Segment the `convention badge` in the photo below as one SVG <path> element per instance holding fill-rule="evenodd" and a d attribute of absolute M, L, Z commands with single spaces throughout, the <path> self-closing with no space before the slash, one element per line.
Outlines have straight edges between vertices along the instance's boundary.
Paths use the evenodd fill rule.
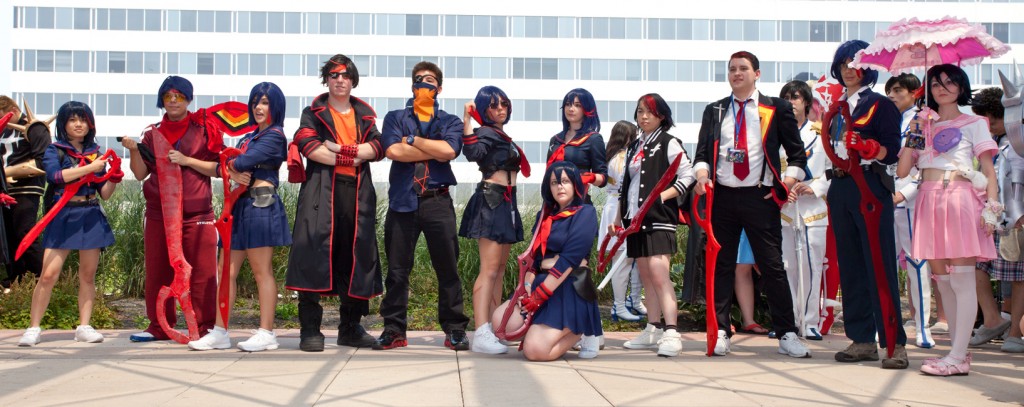
<path fill-rule="evenodd" d="M 951 150 L 958 145 L 962 138 L 962 134 L 959 128 L 954 128 L 950 127 L 942 130 L 935 134 L 933 140 L 934 149 L 940 153 L 945 153 Z"/>
<path fill-rule="evenodd" d="M 905 147 L 914 149 L 919 150 L 924 150 L 926 145 L 926 141 L 924 137 L 921 133 L 917 132 L 912 132 L 908 131 L 905 135 L 906 140 Z"/>
<path fill-rule="evenodd" d="M 742 163 L 746 162 L 747 156 L 747 152 L 743 149 L 729 148 L 727 154 L 727 161 L 733 163 Z"/>

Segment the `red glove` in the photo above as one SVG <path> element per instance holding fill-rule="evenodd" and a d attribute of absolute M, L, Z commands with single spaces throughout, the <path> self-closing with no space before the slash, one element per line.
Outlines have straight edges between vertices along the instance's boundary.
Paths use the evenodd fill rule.
<path fill-rule="evenodd" d="M 16 204 L 16 199 L 11 196 L 4 193 L 0 193 L 0 204 L 4 205 L 9 207 Z"/>
<path fill-rule="evenodd" d="M 857 151 L 860 155 L 862 159 L 875 159 L 880 151 L 881 146 L 877 141 L 870 139 L 863 139 L 855 132 L 848 132 L 846 140 L 846 148 L 851 151 Z"/>
<path fill-rule="evenodd" d="M 531 313 L 536 312 L 551 296 L 552 292 L 542 283 L 537 288 L 530 296 L 523 300 L 522 306 L 524 310 Z"/>
<path fill-rule="evenodd" d="M 583 183 L 586 184 L 594 184 L 596 181 L 596 175 L 590 172 L 586 172 L 581 174 L 581 178 Z"/>

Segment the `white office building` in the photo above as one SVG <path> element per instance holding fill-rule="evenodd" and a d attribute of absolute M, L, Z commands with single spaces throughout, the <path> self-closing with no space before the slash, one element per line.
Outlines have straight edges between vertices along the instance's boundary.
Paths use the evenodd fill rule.
<path fill-rule="evenodd" d="M 560 130 L 560 100 L 569 89 L 583 87 L 594 93 L 606 135 L 616 120 L 631 120 L 637 97 L 655 91 L 670 102 L 677 125 L 673 131 L 692 151 L 704 105 L 730 94 L 725 79 L 727 57 L 734 51 L 749 50 L 761 59 L 760 91 L 774 96 L 787 80 L 819 77 L 826 73 L 836 46 L 847 39 L 873 40 L 874 34 L 900 18 L 956 16 L 986 26 L 991 33 L 1014 48 L 1008 55 L 966 68 L 976 88 L 998 83 L 997 68 L 1007 71 L 1013 59 L 1024 62 L 1024 4 L 1020 1 L 750 1 L 546 2 L 533 0 L 513 2 L 387 0 L 374 2 L 278 1 L 219 2 L 184 0 L 169 2 L 113 0 L 13 0 L 0 7 L 0 93 L 23 99 L 40 115 L 51 115 L 66 100 L 86 101 L 96 112 L 101 145 L 116 146 L 114 135 L 137 135 L 148 124 L 159 121 L 155 92 L 167 75 L 183 75 L 195 84 L 194 108 L 228 100 L 245 100 L 252 85 L 262 81 L 276 82 L 288 97 L 286 133 L 293 134 L 302 108 L 325 89 L 319 84 L 318 68 L 330 56 L 340 52 L 354 58 L 362 78 L 354 94 L 368 101 L 382 118 L 387 111 L 402 108 L 410 94 L 410 68 L 421 59 L 436 62 L 444 70 L 442 108 L 461 117 L 463 104 L 483 85 L 499 85 L 514 101 L 508 133 L 523 147 L 535 168 L 543 168 L 549 136 Z M 463 186 L 480 180 L 476 165 L 459 158 L 454 168 Z M 387 182 L 387 161 L 374 166 L 375 181 Z M 888 75 L 883 74 L 875 90 L 880 91 Z M 537 174 L 522 183 L 539 183 Z"/>

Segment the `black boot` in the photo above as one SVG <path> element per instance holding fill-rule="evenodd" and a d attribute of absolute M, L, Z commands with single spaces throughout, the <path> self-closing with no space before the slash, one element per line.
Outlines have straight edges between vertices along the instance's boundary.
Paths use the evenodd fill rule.
<path fill-rule="evenodd" d="M 360 323 L 361 318 L 368 310 L 368 305 L 365 301 L 361 304 L 357 303 L 349 303 L 342 301 L 339 311 L 340 317 L 337 344 L 341 346 L 346 346 L 359 348 L 370 347 L 374 344 L 375 338 L 367 333 Z"/>
<path fill-rule="evenodd" d="M 324 336 L 320 331 L 323 310 L 319 302 L 320 298 L 319 294 L 307 292 L 299 292 L 298 314 L 300 321 L 300 350 L 308 352 L 322 352 L 324 349 Z"/>

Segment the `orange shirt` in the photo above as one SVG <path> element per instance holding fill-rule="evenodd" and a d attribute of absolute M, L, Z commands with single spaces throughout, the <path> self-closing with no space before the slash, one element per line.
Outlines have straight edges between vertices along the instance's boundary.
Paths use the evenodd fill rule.
<path fill-rule="evenodd" d="M 354 109 L 349 109 L 348 113 L 340 113 L 328 104 L 329 110 L 331 114 L 335 128 L 335 132 L 337 136 L 336 142 L 340 145 L 356 144 L 358 131 L 355 122 Z M 335 166 L 335 174 L 355 177 L 356 174 L 355 167 L 345 166 Z"/>

